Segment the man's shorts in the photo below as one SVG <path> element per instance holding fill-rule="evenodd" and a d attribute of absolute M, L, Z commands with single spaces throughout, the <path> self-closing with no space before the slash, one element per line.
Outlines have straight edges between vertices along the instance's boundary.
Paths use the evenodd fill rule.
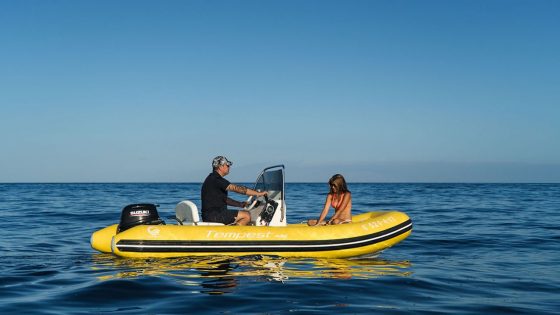
<path fill-rule="evenodd" d="M 234 223 L 238 214 L 239 211 L 235 210 L 223 210 L 221 211 L 212 211 L 204 214 L 203 217 L 203 221 L 208 222 L 215 222 L 222 223 L 226 225 Z"/>

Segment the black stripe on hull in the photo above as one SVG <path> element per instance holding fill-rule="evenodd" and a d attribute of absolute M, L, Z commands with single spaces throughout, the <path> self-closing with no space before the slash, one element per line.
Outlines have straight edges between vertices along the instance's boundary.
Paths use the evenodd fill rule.
<path fill-rule="evenodd" d="M 215 241 L 183 240 L 179 241 L 173 240 L 163 241 L 141 240 L 121 240 L 117 242 L 116 246 L 120 252 L 142 252 L 165 253 L 215 253 L 234 252 L 238 253 L 242 252 L 253 253 L 278 252 L 314 252 L 338 250 L 357 248 L 370 245 L 392 239 L 413 229 L 411 219 L 407 221 L 386 230 L 375 233 L 351 238 L 327 240 L 313 240 L 259 241 Z"/>

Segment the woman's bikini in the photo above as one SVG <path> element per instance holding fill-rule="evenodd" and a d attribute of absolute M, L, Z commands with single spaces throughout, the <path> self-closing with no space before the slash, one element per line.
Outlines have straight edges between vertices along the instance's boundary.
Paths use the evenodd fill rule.
<path fill-rule="evenodd" d="M 341 206 L 342 202 L 342 200 L 344 195 L 342 195 L 342 198 L 338 199 L 336 198 L 337 196 L 337 194 L 333 194 L 332 200 L 331 201 L 331 205 L 335 210 L 336 211 L 341 210 L 337 207 Z M 340 222 L 339 224 L 351 223 L 353 221 L 350 219 L 348 219 Z"/>

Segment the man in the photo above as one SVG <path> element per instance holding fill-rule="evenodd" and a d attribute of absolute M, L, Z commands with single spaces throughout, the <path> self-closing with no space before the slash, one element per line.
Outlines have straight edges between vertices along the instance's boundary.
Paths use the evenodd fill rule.
<path fill-rule="evenodd" d="M 229 173 L 232 163 L 223 156 L 218 156 L 213 159 L 212 164 L 213 172 L 207 176 L 202 186 L 201 192 L 202 208 L 201 212 L 203 221 L 212 222 L 219 222 L 227 225 L 233 223 L 237 225 L 247 225 L 250 221 L 250 212 L 241 210 L 238 211 L 226 209 L 228 205 L 236 207 L 245 207 L 247 202 L 239 202 L 228 198 L 228 191 L 232 191 L 238 193 L 250 196 L 263 196 L 267 194 L 266 192 L 258 192 L 243 186 L 232 184 L 224 178 Z"/>

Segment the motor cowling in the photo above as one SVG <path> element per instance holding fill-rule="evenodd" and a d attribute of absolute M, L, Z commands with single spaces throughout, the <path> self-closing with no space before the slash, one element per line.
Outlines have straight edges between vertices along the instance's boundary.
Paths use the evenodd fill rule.
<path fill-rule="evenodd" d="M 121 218 L 117 229 L 117 233 L 124 231 L 138 225 L 156 225 L 165 224 L 163 220 L 159 216 L 156 205 L 152 204 L 132 204 L 124 207 L 121 214 Z"/>

